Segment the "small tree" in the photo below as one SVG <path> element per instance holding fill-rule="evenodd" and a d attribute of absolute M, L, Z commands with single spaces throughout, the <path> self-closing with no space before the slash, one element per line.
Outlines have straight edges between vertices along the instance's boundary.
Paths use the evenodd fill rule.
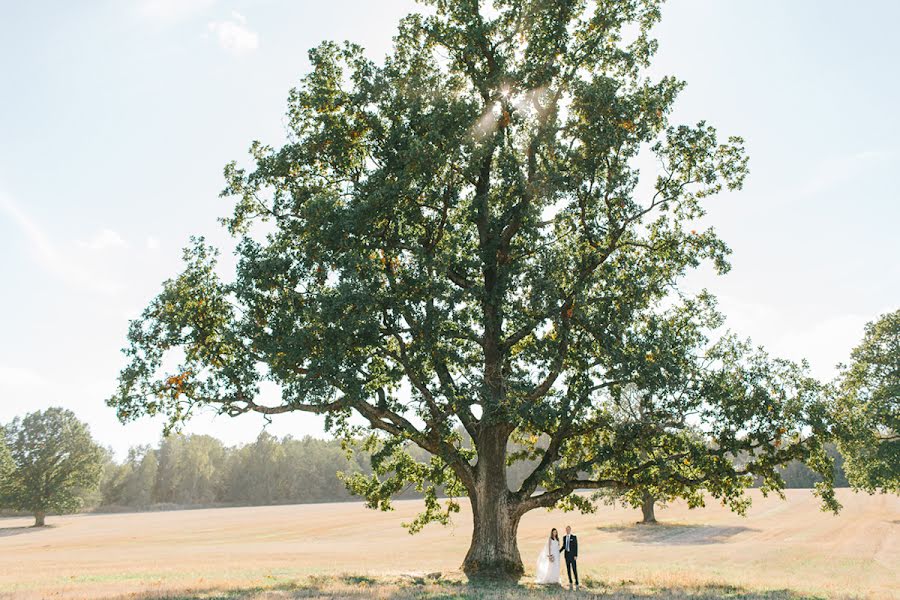
<path fill-rule="evenodd" d="M 624 350 L 622 361 L 627 370 L 620 375 L 629 384 L 611 388 L 611 400 L 605 412 L 610 431 L 599 433 L 597 446 L 582 450 L 582 465 L 594 460 L 593 480 L 617 482 L 597 492 L 593 498 L 642 509 L 643 523 L 655 523 L 655 504 L 684 499 L 691 508 L 703 506 L 709 494 L 743 515 L 751 502 L 743 491 L 757 483 L 764 493 L 781 491 L 785 486 L 780 466 L 797 459 L 820 473 L 818 492 L 827 507 L 837 511 L 838 505 L 832 491 L 832 458 L 824 451 L 829 422 L 821 395 L 821 385 L 807 374 L 805 366 L 770 357 L 762 350 L 729 334 L 710 345 L 705 331 L 724 322 L 707 295 L 702 296 L 653 315 L 635 325 L 634 335 L 642 344 Z M 628 451 L 604 458 L 604 446 L 617 445 L 610 432 L 634 436 Z M 642 358 L 632 353 L 652 348 Z"/>
<path fill-rule="evenodd" d="M 665 505 L 666 500 L 661 498 L 658 490 L 648 487 L 626 489 L 607 488 L 594 493 L 594 499 L 599 500 L 609 505 L 615 505 L 620 504 L 624 507 L 639 508 L 642 512 L 642 519 L 639 524 L 656 524 L 655 507 L 657 503 Z"/>
<path fill-rule="evenodd" d="M 155 451 L 150 448 L 142 457 L 134 470 L 134 477 L 127 489 L 129 503 L 133 505 L 144 507 L 148 506 L 153 503 L 153 491 L 155 486 L 158 468 L 158 459 Z"/>
<path fill-rule="evenodd" d="M 836 386 L 837 393 L 835 402 L 837 445 L 845 459 L 844 468 L 848 480 L 852 487 L 873 493 L 877 491 L 900 493 L 900 309 L 882 316 L 876 321 L 866 325 L 864 339 L 851 353 L 851 364 L 843 367 Z"/>
<path fill-rule="evenodd" d="M 82 506 L 84 492 L 98 487 L 103 466 L 104 450 L 92 438 L 86 424 L 78 420 L 73 412 L 60 408 L 48 408 L 13 420 L 5 429 L 5 437 L 15 468 L 11 486 L 5 503 L 13 509 L 33 512 L 36 526 L 44 526 L 47 512 L 73 512 Z"/>

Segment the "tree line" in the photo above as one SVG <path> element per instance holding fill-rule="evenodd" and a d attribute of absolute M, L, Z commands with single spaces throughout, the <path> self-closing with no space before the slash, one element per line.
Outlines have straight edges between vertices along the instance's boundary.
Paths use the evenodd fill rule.
<path fill-rule="evenodd" d="M 116 461 L 111 450 L 104 448 L 91 437 L 88 427 L 71 412 L 59 407 L 29 414 L 6 425 L 0 438 L 0 508 L 34 514 L 37 525 L 43 525 L 47 514 L 91 510 L 105 511 L 180 508 L 225 505 L 264 505 L 344 501 L 354 499 L 344 481 L 347 477 L 372 475 L 371 452 L 362 444 L 312 438 L 277 437 L 263 430 L 253 443 L 228 447 L 220 439 L 207 435 L 173 435 L 162 438 L 156 447 L 146 445 L 132 446 L 123 461 Z M 822 480 L 820 476 L 797 460 L 781 468 L 786 487 L 810 488 Z M 511 464 L 508 476 L 512 485 L 520 485 L 534 465 L 532 460 Z M 836 459 L 835 484 L 847 485 L 839 452 L 832 445 L 828 451 Z M 631 496 L 647 498 L 647 491 L 608 495 L 605 500 L 633 504 Z M 397 493 L 398 497 L 416 498 L 423 495 L 413 487 Z M 425 451 L 413 450 L 420 462 L 430 459 Z M 520 452 L 523 447 L 511 444 L 510 453 Z M 666 498 L 661 497 L 653 501 L 664 504 Z"/>
<path fill-rule="evenodd" d="M 237 505 L 255 505 L 341 501 L 352 497 L 336 473 L 366 473 L 371 471 L 366 455 L 358 450 L 345 450 L 339 441 L 318 439 L 311 437 L 295 438 L 288 436 L 280 439 L 264 431 L 250 444 L 232 447 L 209 435 L 176 435 L 163 438 L 158 447 L 140 446 L 132 447 L 123 463 L 109 461 L 99 485 L 101 507 L 122 507 L 145 508 L 157 505 L 187 506 L 224 504 Z"/>
<path fill-rule="evenodd" d="M 213 436 L 177 434 L 163 437 L 157 446 L 141 445 L 131 447 L 123 460 L 117 462 L 111 449 L 103 447 L 91 437 L 87 426 L 69 410 L 54 407 L 18 418 L 1 428 L 0 443 L 0 510 L 34 513 L 37 525 L 43 525 L 46 514 L 91 510 L 106 511 L 160 509 L 226 505 L 262 505 L 345 501 L 354 499 L 344 480 L 355 475 L 371 476 L 371 453 L 360 440 L 326 440 L 308 436 L 279 438 L 263 430 L 252 443 L 229 447 Z M 413 487 L 398 493 L 398 497 L 414 498 L 423 495 Z M 513 479 L 524 479 L 524 469 L 516 467 L 510 471 Z M 427 452 L 413 450 L 419 460 L 428 460 Z"/>
<path fill-rule="evenodd" d="M 98 488 L 98 508 L 126 507 L 143 509 L 154 506 L 235 505 L 265 505 L 346 501 L 355 499 L 338 474 L 354 474 L 371 475 L 370 453 L 359 448 L 344 449 L 340 440 L 325 440 L 307 436 L 299 439 L 288 436 L 279 438 L 263 431 L 253 443 L 230 447 L 209 435 L 179 435 L 163 438 L 158 447 L 133 446 L 123 462 L 107 461 Z M 823 478 L 798 460 L 781 468 L 786 488 L 812 488 Z M 528 464 L 520 462 L 512 466 L 508 475 L 514 486 L 526 477 Z M 829 450 L 836 459 L 835 486 L 844 487 L 848 484 L 841 468 L 842 458 L 832 445 Z M 422 496 L 413 487 L 402 492 L 399 497 L 413 498 Z M 428 459 L 423 451 L 420 459 Z"/>

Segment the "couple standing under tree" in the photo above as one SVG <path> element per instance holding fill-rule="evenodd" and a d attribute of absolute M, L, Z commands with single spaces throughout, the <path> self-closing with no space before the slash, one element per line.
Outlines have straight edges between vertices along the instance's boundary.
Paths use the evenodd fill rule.
<path fill-rule="evenodd" d="M 566 565 L 566 569 L 570 588 L 572 587 L 574 573 L 574 586 L 577 590 L 579 583 L 577 569 L 578 544 L 577 537 L 571 533 L 571 527 L 567 526 L 565 536 L 560 540 L 556 528 L 552 529 L 549 537 L 538 557 L 535 581 L 540 584 L 560 584 L 560 559 L 563 552 Z"/>

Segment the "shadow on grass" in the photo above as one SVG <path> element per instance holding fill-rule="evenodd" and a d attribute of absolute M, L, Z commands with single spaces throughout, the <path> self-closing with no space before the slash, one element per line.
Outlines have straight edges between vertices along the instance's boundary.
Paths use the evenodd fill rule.
<path fill-rule="evenodd" d="M 613 583 L 600 581 L 587 577 L 577 595 L 560 586 L 538 586 L 527 583 L 516 585 L 490 584 L 471 584 L 464 581 L 439 579 L 416 583 L 405 579 L 358 576 L 313 576 L 297 582 L 269 587 L 251 587 L 222 590 L 188 590 L 181 592 L 167 592 L 139 593 L 116 597 L 117 600 L 268 600 L 366 600 L 372 598 L 388 600 L 537 600 L 556 597 L 565 598 L 586 598 L 610 600 L 709 600 L 724 598 L 735 600 L 810 600 L 818 597 L 801 595 L 790 590 L 753 591 L 733 586 L 713 584 L 669 587 L 638 584 L 631 581 Z"/>
<path fill-rule="evenodd" d="M 700 545 L 721 543 L 740 533 L 759 530 L 742 526 L 732 526 L 728 527 L 705 525 L 656 523 L 651 525 L 639 524 L 600 526 L 597 530 L 617 534 L 620 539 L 631 542 L 644 544 L 667 545 Z"/>

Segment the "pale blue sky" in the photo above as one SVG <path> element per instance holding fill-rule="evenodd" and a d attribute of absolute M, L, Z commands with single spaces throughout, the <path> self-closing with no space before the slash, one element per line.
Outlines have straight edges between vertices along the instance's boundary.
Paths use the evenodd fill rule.
<path fill-rule="evenodd" d="M 229 201 L 218 198 L 225 162 L 244 158 L 250 141 L 281 142 L 286 92 L 307 69 L 306 50 L 323 39 L 352 39 L 380 58 L 388 49 L 397 19 L 416 7 L 407 0 L 294 0 L 120 0 L 4 2 L 0 32 L 0 421 L 54 404 L 69 407 L 90 424 L 96 438 L 122 455 L 129 444 L 155 442 L 161 424 L 147 420 L 122 427 L 103 402 L 115 386 L 127 324 L 179 267 L 180 250 L 193 233 L 227 244 L 215 220 L 229 210 Z M 734 250 L 732 272 L 723 278 L 694 275 L 692 282 L 715 291 L 733 329 L 785 357 L 809 359 L 816 375 L 829 378 L 861 335 L 863 323 L 900 305 L 900 196 L 895 179 L 900 167 L 900 82 L 898 76 L 900 3 L 805 0 L 674 0 L 665 6 L 655 73 L 676 75 L 689 82 L 675 115 L 682 122 L 706 118 L 724 133 L 745 136 L 752 170 L 744 191 L 715 200 L 708 218 Z M 187 430 L 211 433 L 232 444 L 254 439 L 263 423 L 253 416 L 232 419 L 201 416 Z M 279 417 L 269 428 L 275 434 L 323 434 L 320 419 L 304 415 Z"/>

